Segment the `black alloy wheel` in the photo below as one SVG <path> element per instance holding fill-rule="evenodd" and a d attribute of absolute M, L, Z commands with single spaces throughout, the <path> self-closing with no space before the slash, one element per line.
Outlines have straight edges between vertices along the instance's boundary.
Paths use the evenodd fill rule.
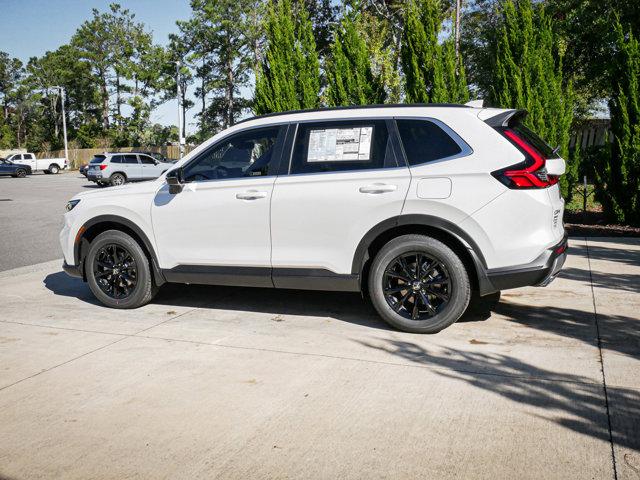
<path fill-rule="evenodd" d="M 382 280 L 382 287 L 387 304 L 398 314 L 410 320 L 425 320 L 435 316 L 445 308 L 451 299 L 452 287 L 450 276 L 446 267 L 442 262 L 423 252 L 406 252 L 393 259 L 386 268 Z"/>
<path fill-rule="evenodd" d="M 26 170 L 22 169 L 18 169 L 16 172 L 16 176 L 19 178 L 25 178 L 26 176 Z"/>
<path fill-rule="evenodd" d="M 137 264 L 133 256 L 124 246 L 112 243 L 101 247 L 95 256 L 92 267 L 96 283 L 102 292 L 111 298 L 120 300 L 128 298 L 135 290 L 138 280 L 138 271 Z"/>

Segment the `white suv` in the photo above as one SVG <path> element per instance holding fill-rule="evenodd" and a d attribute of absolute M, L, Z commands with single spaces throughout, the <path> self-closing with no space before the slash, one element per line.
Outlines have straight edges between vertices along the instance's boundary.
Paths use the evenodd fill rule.
<path fill-rule="evenodd" d="M 156 179 L 174 165 L 168 162 L 162 162 L 155 158 L 147 154 L 134 152 L 129 153 L 108 153 L 96 155 L 89 163 L 87 170 L 87 179 L 96 183 L 101 186 L 109 185 L 114 186 L 122 185 L 131 181 L 138 181 Z"/>
<path fill-rule="evenodd" d="M 525 285 L 546 285 L 557 275 L 565 260 L 567 242 L 562 220 L 564 205 L 557 183 L 566 166 L 551 148 L 521 124 L 525 111 L 484 109 L 455 105 L 398 105 L 291 112 L 248 119 L 220 133 L 191 153 L 156 181 L 79 194 L 68 203 L 61 239 L 67 273 L 84 279 L 101 303 L 114 308 L 134 308 L 149 302 L 164 282 L 367 292 L 380 315 L 393 326 L 410 332 L 436 332 L 452 324 L 465 312 L 473 290 L 482 295 Z"/>

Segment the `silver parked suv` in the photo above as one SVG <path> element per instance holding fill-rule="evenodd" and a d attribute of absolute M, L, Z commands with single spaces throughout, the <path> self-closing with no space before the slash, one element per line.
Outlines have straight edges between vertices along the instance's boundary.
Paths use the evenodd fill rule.
<path fill-rule="evenodd" d="M 87 172 L 87 179 L 96 183 L 102 186 L 109 185 L 114 186 L 121 185 L 130 181 L 136 181 L 149 180 L 157 178 L 171 167 L 172 163 L 160 161 L 147 154 L 132 152 L 130 153 L 108 153 L 97 155 L 90 161 Z"/>

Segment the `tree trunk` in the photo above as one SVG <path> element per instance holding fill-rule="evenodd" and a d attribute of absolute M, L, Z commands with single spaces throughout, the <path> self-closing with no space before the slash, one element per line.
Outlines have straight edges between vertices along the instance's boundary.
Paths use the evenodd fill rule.
<path fill-rule="evenodd" d="M 102 106 L 102 113 L 103 129 L 106 131 L 109 127 L 109 96 L 107 87 L 106 74 L 103 72 L 101 72 L 101 80 L 102 80 L 101 84 Z"/>
<path fill-rule="evenodd" d="M 461 16 L 462 0 L 456 0 L 455 21 L 455 52 L 456 60 L 459 60 L 460 48 L 460 28 Z"/>
<path fill-rule="evenodd" d="M 225 91 L 226 90 L 225 96 L 226 104 L 226 126 L 228 127 L 234 125 L 234 74 L 233 69 L 232 58 L 228 57 L 226 63 L 226 70 L 227 70 Z"/>

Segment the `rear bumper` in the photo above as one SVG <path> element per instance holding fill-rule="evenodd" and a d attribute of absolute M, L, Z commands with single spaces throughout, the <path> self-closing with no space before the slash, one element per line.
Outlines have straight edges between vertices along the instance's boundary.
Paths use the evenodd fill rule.
<path fill-rule="evenodd" d="M 513 267 L 489 270 L 486 271 L 486 283 L 480 294 L 485 295 L 497 291 L 527 286 L 546 286 L 554 280 L 562 269 L 566 259 L 566 251 L 568 247 L 568 240 L 566 232 L 561 242 L 560 242 L 544 252 L 535 260 L 529 264 Z"/>

